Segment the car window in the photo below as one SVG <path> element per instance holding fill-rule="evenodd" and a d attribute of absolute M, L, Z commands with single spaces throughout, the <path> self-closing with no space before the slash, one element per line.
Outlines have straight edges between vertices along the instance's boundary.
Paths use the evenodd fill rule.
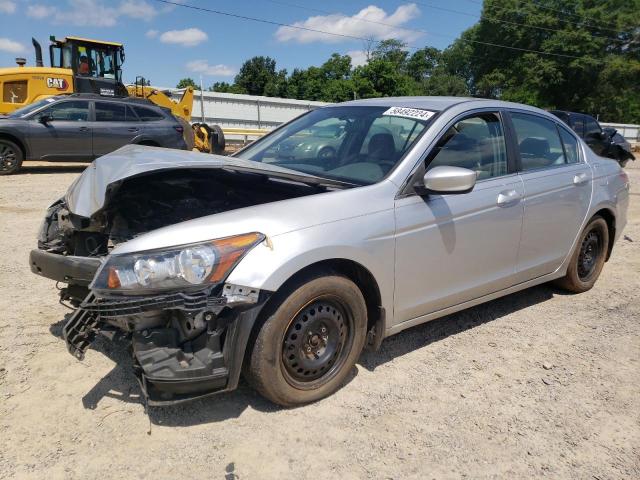
<path fill-rule="evenodd" d="M 496 113 L 485 113 L 463 119 L 448 129 L 432 151 L 426 161 L 429 169 L 439 166 L 453 166 L 476 170 L 479 180 L 504 175 L 508 172 L 505 138 L 500 119 Z"/>
<path fill-rule="evenodd" d="M 567 161 L 567 163 L 575 163 L 579 162 L 578 143 L 575 137 L 563 128 L 559 127 L 560 134 L 564 149 Z"/>
<path fill-rule="evenodd" d="M 571 117 L 571 121 L 570 125 L 571 127 L 580 137 L 584 137 L 584 117 L 581 115 L 572 115 Z"/>
<path fill-rule="evenodd" d="M 108 102 L 95 102 L 95 118 L 97 122 L 126 122 L 126 105 L 118 103 Z"/>
<path fill-rule="evenodd" d="M 162 114 L 152 109 L 144 107 L 136 106 L 132 106 L 135 112 L 139 118 L 139 120 L 144 122 L 151 121 L 156 121 L 161 120 L 164 118 Z"/>
<path fill-rule="evenodd" d="M 517 113 L 512 113 L 511 116 L 517 138 L 523 171 L 533 170 L 546 167 L 565 164 L 565 159 L 563 150 L 558 131 L 554 122 L 544 118 L 533 115 Z"/>
<path fill-rule="evenodd" d="M 87 101 L 68 101 L 55 104 L 41 111 L 38 115 L 40 117 L 44 115 L 50 116 L 55 121 L 87 121 L 89 110 Z"/>
<path fill-rule="evenodd" d="M 280 129 L 249 146 L 237 154 L 238 158 L 268 163 L 319 177 L 345 181 L 358 184 L 370 184 L 382 180 L 412 146 L 418 137 L 425 129 L 436 112 L 418 108 L 379 106 L 332 106 L 315 110 L 294 120 Z"/>
<path fill-rule="evenodd" d="M 585 125 L 585 137 L 598 137 L 601 131 L 601 127 L 598 123 L 593 117 L 585 116 L 586 120 Z"/>
<path fill-rule="evenodd" d="M 131 122 L 138 122 L 139 120 L 137 116 L 133 110 L 131 106 L 126 106 L 126 121 Z"/>

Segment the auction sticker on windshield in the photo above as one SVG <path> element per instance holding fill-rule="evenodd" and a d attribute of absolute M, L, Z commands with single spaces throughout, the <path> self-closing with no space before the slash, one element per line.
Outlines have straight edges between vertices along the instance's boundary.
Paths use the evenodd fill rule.
<path fill-rule="evenodd" d="M 416 119 L 427 120 L 433 116 L 437 112 L 421 109 L 412 108 L 404 107 L 392 107 L 383 113 L 383 115 L 397 116 Z"/>

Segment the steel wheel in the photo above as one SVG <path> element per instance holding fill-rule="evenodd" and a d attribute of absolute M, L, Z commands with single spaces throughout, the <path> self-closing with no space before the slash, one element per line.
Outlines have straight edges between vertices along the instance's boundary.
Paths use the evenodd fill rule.
<path fill-rule="evenodd" d="M 601 251 L 602 240 L 598 230 L 594 229 L 587 233 L 582 242 L 578 259 L 577 269 L 579 278 L 584 282 L 588 281 L 590 277 L 593 273 L 597 264 L 598 259 L 602 252 Z"/>
<path fill-rule="evenodd" d="M 345 352 L 349 351 L 348 347 L 352 340 L 352 321 L 351 316 L 337 298 L 328 296 L 317 299 L 306 306 L 292 319 L 283 339 L 282 350 L 282 360 L 286 379 L 289 383 L 298 388 L 313 388 L 318 380 L 324 382 L 339 370 L 346 357 Z"/>
<path fill-rule="evenodd" d="M 592 288 L 599 276 L 604 265 L 609 246 L 609 232 L 607 223 L 601 216 L 594 216 L 581 233 L 568 264 L 565 276 L 555 281 L 556 285 L 571 292 L 579 293 L 584 292 Z"/>
<path fill-rule="evenodd" d="M 315 271 L 304 275 L 277 292 L 261 313 L 260 324 L 251 345 L 244 371 L 248 382 L 269 400 L 284 406 L 297 406 L 324 398 L 335 391 L 343 385 L 362 350 L 366 339 L 367 311 L 365 300 L 358 286 L 349 279 L 333 272 Z"/>

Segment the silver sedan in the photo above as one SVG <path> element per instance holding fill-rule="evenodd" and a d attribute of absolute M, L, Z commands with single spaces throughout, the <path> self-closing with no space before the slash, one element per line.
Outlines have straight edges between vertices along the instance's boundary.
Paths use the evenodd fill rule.
<path fill-rule="evenodd" d="M 497 101 L 460 98 L 422 97 L 355 101 L 318 109 L 296 119 L 230 157 L 129 146 L 96 160 L 49 210 L 30 261 L 33 272 L 66 284 L 60 296 L 76 310 L 63 330 L 69 351 L 81 359 L 97 332 L 117 328 L 131 338 L 135 369 L 145 400 L 152 405 L 165 405 L 236 388 L 241 371 L 258 391 L 277 404 L 293 406 L 324 398 L 341 386 L 364 348 L 376 349 L 385 338 L 407 328 L 545 282 L 555 281 L 560 287 L 576 293 L 592 289 L 626 223 L 629 181 L 615 161 L 599 157 L 556 117 L 533 107 Z M 326 128 L 341 132 L 331 156 L 291 155 L 283 158 L 270 154 L 304 131 Z"/>

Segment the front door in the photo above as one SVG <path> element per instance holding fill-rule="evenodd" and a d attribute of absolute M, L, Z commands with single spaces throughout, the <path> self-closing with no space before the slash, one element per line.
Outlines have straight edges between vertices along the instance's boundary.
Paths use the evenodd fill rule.
<path fill-rule="evenodd" d="M 121 147 L 130 143 L 141 134 L 141 126 L 137 118 L 129 106 L 123 103 L 117 102 L 107 102 L 95 101 L 95 116 L 93 142 L 93 150 L 96 157 L 109 153 Z"/>
<path fill-rule="evenodd" d="M 581 158 L 578 139 L 562 125 L 544 117 L 528 113 L 512 112 L 511 117 L 519 149 L 521 168 L 520 176 L 524 184 L 524 218 L 518 265 L 518 281 L 526 281 L 555 271 L 569 253 L 587 214 L 592 192 L 592 173 L 590 168 Z"/>
<path fill-rule="evenodd" d="M 416 196 L 412 195 L 397 199 L 395 204 L 396 226 L 396 255 L 395 322 L 399 323 L 501 290 L 512 284 L 515 272 L 523 215 L 522 197 L 524 193 L 521 179 L 513 172 L 515 165 L 508 159 L 504 131 L 500 115 L 495 112 L 484 112 L 456 120 L 425 159 L 427 169 L 437 166 L 456 166 L 476 170 L 478 178 L 475 188 L 468 194 Z"/>
<path fill-rule="evenodd" d="M 77 160 L 92 160 L 92 135 L 90 122 L 88 122 L 89 114 L 89 105 L 87 101 L 81 100 L 71 100 L 57 103 L 41 111 L 30 119 L 29 140 L 31 159 L 56 160 L 72 161 Z M 46 117 L 46 121 L 41 120 Z"/>

